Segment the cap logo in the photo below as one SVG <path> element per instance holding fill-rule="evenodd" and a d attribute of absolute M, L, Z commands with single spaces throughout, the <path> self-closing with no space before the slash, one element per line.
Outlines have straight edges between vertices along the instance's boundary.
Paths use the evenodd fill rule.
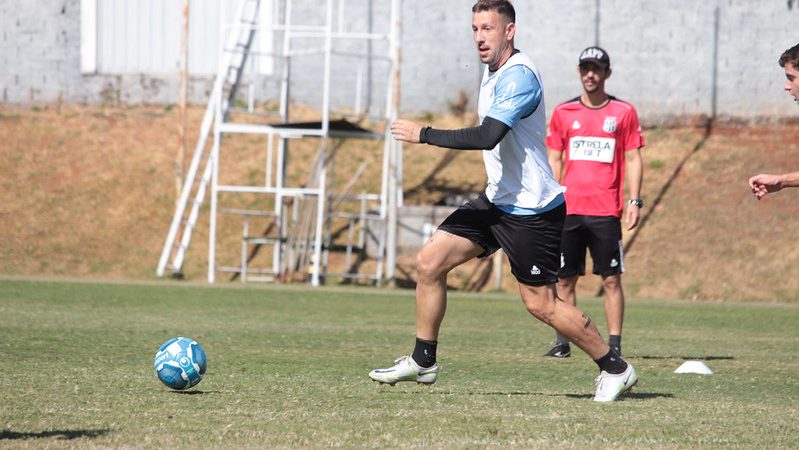
<path fill-rule="evenodd" d="M 595 48 L 589 48 L 583 51 L 580 57 L 581 60 L 590 58 L 593 59 L 601 59 L 604 57 L 604 53 L 601 49 Z"/>

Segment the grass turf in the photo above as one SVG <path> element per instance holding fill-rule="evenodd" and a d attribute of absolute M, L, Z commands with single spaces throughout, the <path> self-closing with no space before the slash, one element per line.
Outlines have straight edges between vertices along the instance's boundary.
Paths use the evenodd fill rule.
<path fill-rule="evenodd" d="M 623 349 L 641 375 L 638 386 L 620 402 L 599 405 L 591 401 L 596 366 L 578 349 L 568 361 L 540 357 L 554 341 L 551 330 L 528 315 L 515 295 L 452 295 L 440 338 L 439 357 L 443 367 L 437 384 L 429 388 L 406 383 L 392 387 L 373 384 L 366 375 L 371 368 L 388 366 L 394 358 L 412 350 L 414 297 L 407 291 L 287 287 L 219 288 L 169 283 L 146 285 L 0 280 L 0 448 L 76 447 L 194 448 L 245 447 L 416 447 L 477 448 L 507 446 L 550 448 L 799 448 L 799 305 L 723 304 L 628 300 Z M 151 361 L 160 343 L 178 334 L 195 338 L 209 354 L 206 378 L 189 393 L 168 391 L 155 377 Z M 703 359 L 716 373 L 711 376 L 672 373 L 686 359 Z M 586 299 L 580 305 L 604 327 L 601 300 Z"/>

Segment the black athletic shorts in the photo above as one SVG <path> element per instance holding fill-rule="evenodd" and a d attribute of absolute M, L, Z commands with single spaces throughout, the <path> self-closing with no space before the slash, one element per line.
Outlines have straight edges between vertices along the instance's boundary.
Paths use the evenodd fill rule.
<path fill-rule="evenodd" d="M 565 214 L 565 204 L 539 215 L 514 215 L 503 212 L 490 202 L 482 193 L 478 198 L 465 203 L 444 220 L 438 229 L 468 239 L 482 247 L 485 251 L 477 257 L 483 258 L 490 255 L 501 247 L 509 258 L 512 273 L 520 283 L 535 286 L 556 284 L 560 259 L 560 246 Z"/>
<path fill-rule="evenodd" d="M 623 273 L 624 269 L 621 226 L 619 217 L 609 216 L 597 216 L 575 215 L 566 215 L 561 247 L 562 255 L 561 266 L 559 276 L 564 277 L 571 277 L 585 274 L 585 268 L 586 248 L 588 248 L 593 262 L 593 273 L 604 277 Z"/>

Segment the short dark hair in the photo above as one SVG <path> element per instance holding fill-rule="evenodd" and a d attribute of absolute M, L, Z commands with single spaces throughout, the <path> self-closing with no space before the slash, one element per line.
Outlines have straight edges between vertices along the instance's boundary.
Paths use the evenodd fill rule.
<path fill-rule="evenodd" d="M 797 44 L 783 52 L 779 60 L 779 65 L 784 68 L 786 64 L 790 64 L 793 68 L 799 70 L 799 44 Z"/>
<path fill-rule="evenodd" d="M 472 9 L 473 13 L 488 11 L 495 11 L 506 18 L 510 22 L 515 22 L 515 10 L 512 4 L 507 0 L 479 0 L 474 5 Z"/>

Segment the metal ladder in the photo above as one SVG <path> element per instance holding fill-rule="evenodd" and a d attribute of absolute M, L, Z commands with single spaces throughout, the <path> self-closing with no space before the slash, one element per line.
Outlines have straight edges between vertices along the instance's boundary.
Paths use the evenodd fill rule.
<path fill-rule="evenodd" d="M 207 139 L 212 129 L 217 103 L 217 96 L 211 96 L 204 115 L 199 136 L 192 159 L 185 177 L 181 192 L 160 257 L 156 272 L 159 277 L 164 275 L 168 267 L 174 275 L 181 273 L 186 252 L 191 241 L 192 234 L 198 219 L 200 208 L 204 201 L 207 188 L 212 176 L 213 166 L 207 162 L 211 151 L 206 149 Z M 243 0 L 235 17 L 239 18 L 239 27 L 231 33 L 220 54 L 222 58 L 214 82 L 214 91 L 221 89 L 224 93 L 221 108 L 226 113 L 232 103 L 241 82 L 243 72 L 252 45 L 260 7 L 260 0 Z M 187 217 L 186 210 L 190 203 L 189 199 L 193 190 L 195 194 Z M 202 175 L 197 176 L 201 163 L 204 167 Z M 182 231 L 178 242 L 178 232 L 182 225 Z M 172 263 L 167 267 L 171 255 Z"/>
<path fill-rule="evenodd" d="M 327 167 L 331 156 L 331 139 L 355 137 L 386 140 L 390 133 L 387 125 L 383 133 L 375 133 L 368 130 L 330 127 L 330 93 L 332 44 L 334 39 L 354 39 L 388 41 L 389 47 L 387 85 L 392 87 L 398 78 L 399 10 L 400 0 L 391 0 L 390 33 L 368 33 L 346 31 L 343 26 L 346 8 L 343 0 L 338 0 L 339 27 L 334 29 L 334 0 L 325 0 L 325 24 L 302 25 L 291 22 L 293 0 L 288 0 L 272 9 L 272 16 L 281 18 L 266 24 L 259 24 L 259 9 L 272 2 L 256 0 L 241 0 L 239 12 L 234 18 L 239 24 L 225 25 L 223 13 L 220 39 L 226 41 L 220 53 L 219 66 L 201 128 L 200 135 L 162 252 L 156 273 L 162 277 L 167 269 L 181 276 L 185 256 L 206 195 L 210 204 L 208 262 L 208 283 L 215 283 L 216 272 L 232 272 L 247 282 L 248 272 L 263 281 L 276 281 L 301 276 L 316 287 L 328 272 L 323 243 L 324 226 L 333 214 L 327 204 L 332 194 L 328 192 Z M 248 58 L 257 54 L 266 55 L 282 65 L 273 76 L 279 83 L 279 113 L 257 111 L 255 115 L 278 115 L 279 123 L 250 122 L 234 120 L 238 115 L 236 91 L 248 83 L 242 76 Z M 266 182 L 262 185 L 220 183 L 220 151 L 223 134 L 261 135 L 267 139 Z M 322 117 L 320 122 L 289 122 L 289 87 L 291 57 L 321 54 Z M 390 262 L 392 245 L 386 242 L 391 229 L 385 222 L 396 216 L 387 200 L 398 197 L 388 189 L 399 184 L 385 173 L 396 168 L 393 146 L 385 143 L 380 194 L 370 194 L 370 201 L 380 201 L 380 214 L 361 213 L 358 217 L 365 222 L 376 223 L 375 236 L 377 243 L 376 274 L 370 277 L 379 285 L 383 274 L 384 261 Z M 316 159 L 304 186 L 287 186 L 284 172 L 289 140 L 297 138 L 320 138 Z M 218 266 L 216 259 L 217 223 L 219 214 L 241 215 L 244 222 L 239 267 Z M 234 194 L 274 195 L 274 212 L 269 214 L 219 207 L 220 193 L 226 196 Z M 252 48 L 254 35 L 265 25 L 269 33 L 282 33 L 282 50 L 259 52 Z M 271 269 L 250 267 L 249 245 L 273 245 Z M 273 217 L 278 236 L 250 235 L 249 222 L 255 216 Z M 387 91 L 385 118 L 387 124 L 397 115 L 396 93 L 393 87 Z M 294 50 L 292 39 L 320 39 L 321 46 Z M 250 87 L 250 101 L 245 116 L 252 118 L 254 77 Z M 276 156 L 272 152 L 275 139 L 277 143 Z M 254 69 L 251 63 L 246 69 Z"/>

